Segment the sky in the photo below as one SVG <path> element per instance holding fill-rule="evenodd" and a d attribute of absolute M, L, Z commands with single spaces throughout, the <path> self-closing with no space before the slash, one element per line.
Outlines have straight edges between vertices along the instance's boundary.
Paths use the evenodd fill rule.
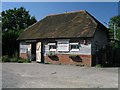
<path fill-rule="evenodd" d="M 37 21 L 41 20 L 43 18 L 48 15 L 53 14 L 57 14 L 67 12 L 73 11 L 84 10 L 88 11 L 91 15 L 92 15 L 98 20 L 106 26 L 108 25 L 104 23 L 108 23 L 110 18 L 114 16 L 118 15 L 118 2 L 2 2 L 2 10 L 6 10 L 16 8 L 14 7 L 18 8 L 22 6 L 23 7 L 27 10 L 28 10 L 31 15 L 36 17 Z"/>

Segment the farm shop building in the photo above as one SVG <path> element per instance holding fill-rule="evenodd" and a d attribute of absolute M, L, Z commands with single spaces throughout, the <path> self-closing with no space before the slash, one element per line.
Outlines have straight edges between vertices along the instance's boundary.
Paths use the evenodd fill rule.
<path fill-rule="evenodd" d="M 34 24 L 26 29 L 24 31 L 19 37 L 18 39 L 20 43 L 19 46 L 19 57 L 22 58 L 28 58 L 34 61 L 45 63 L 60 64 L 77 64 L 91 66 L 95 65 L 104 61 L 105 61 L 105 52 L 100 52 L 101 50 L 105 49 L 109 39 L 108 36 L 108 31 L 106 27 L 102 25 L 102 24 L 86 11 L 82 10 L 73 12 L 62 13 L 64 14 L 51 15 L 47 16 L 38 22 Z"/>

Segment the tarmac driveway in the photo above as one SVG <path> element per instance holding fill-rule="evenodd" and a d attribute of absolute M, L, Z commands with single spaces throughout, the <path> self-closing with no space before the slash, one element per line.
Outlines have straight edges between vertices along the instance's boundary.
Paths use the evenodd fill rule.
<path fill-rule="evenodd" d="M 3 63 L 2 66 L 2 87 L 5 88 L 118 88 L 118 68 L 106 68 L 84 67 L 68 65 L 53 65 L 34 63 Z"/>

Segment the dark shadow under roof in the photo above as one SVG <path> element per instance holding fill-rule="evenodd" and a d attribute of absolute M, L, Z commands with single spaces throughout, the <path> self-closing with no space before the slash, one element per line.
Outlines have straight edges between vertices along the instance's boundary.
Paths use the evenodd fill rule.
<path fill-rule="evenodd" d="M 54 38 L 70 38 L 87 37 L 93 37 L 95 32 L 99 26 L 103 28 L 101 29 L 107 29 L 104 26 L 91 15 L 86 11 L 82 10 L 80 11 L 72 12 L 62 13 L 64 14 L 51 15 L 47 16 L 38 22 L 34 24 L 26 29 L 22 33 L 19 37 L 18 40 L 33 39 L 37 39 Z"/>

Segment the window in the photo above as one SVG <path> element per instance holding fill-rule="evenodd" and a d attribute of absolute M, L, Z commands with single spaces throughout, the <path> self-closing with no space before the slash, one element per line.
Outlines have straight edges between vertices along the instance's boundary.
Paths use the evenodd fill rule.
<path fill-rule="evenodd" d="M 56 46 L 57 48 L 56 43 L 48 43 L 49 47 L 49 51 L 56 51 Z"/>
<path fill-rule="evenodd" d="M 50 51 L 54 51 L 55 50 L 56 52 L 56 45 L 50 45 L 49 48 Z"/>
<path fill-rule="evenodd" d="M 70 47 L 71 51 L 79 51 L 79 46 L 80 48 L 79 43 L 70 43 Z"/>
<path fill-rule="evenodd" d="M 71 49 L 79 49 L 79 45 L 71 45 Z"/>

